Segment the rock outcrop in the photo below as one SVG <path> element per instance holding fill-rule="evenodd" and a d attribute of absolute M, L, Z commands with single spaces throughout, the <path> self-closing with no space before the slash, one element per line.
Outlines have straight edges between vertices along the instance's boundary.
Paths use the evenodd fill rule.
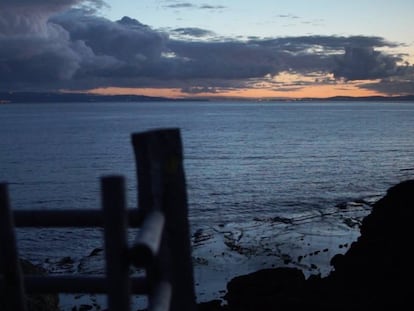
<path fill-rule="evenodd" d="M 200 304 L 200 310 L 235 310 L 239 311 L 256 310 L 303 310 L 311 308 L 317 310 L 404 310 L 413 309 L 414 303 L 414 290 L 411 284 L 414 278 L 414 270 L 411 266 L 410 257 L 410 249 L 412 245 L 414 212 L 414 180 L 408 180 L 390 188 L 385 196 L 374 204 L 371 213 L 363 219 L 360 229 L 361 235 L 351 246 L 345 254 L 334 256 L 331 261 L 334 270 L 326 277 L 312 276 L 306 280 L 301 270 L 294 268 L 280 268 L 263 270 L 244 276 L 236 277 L 228 283 L 225 298 L 228 304 L 223 306 L 215 302 Z"/>
<path fill-rule="evenodd" d="M 59 304 L 59 298 L 57 294 L 28 294 L 26 297 L 26 305 L 28 311 L 60 311 Z M 22 271 L 24 275 L 46 275 L 47 271 L 40 267 L 33 264 L 27 260 L 24 259 L 20 259 L 20 263 Z M 0 292 L 0 309 L 1 311 L 4 300 L 4 296 L 3 298 Z"/>

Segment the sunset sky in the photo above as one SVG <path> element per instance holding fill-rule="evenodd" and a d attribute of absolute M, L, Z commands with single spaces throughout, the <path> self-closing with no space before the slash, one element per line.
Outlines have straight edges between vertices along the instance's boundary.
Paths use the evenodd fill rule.
<path fill-rule="evenodd" d="M 414 94 L 414 17 L 414 0 L 352 0 L 344 1 L 322 0 L 290 0 L 286 1 L 268 0 L 202 0 L 181 1 L 177 0 L 105 0 L 0 0 L 0 91 L 76 91 L 112 94 L 136 94 L 178 97 L 245 97 L 254 98 L 350 96 Z"/>

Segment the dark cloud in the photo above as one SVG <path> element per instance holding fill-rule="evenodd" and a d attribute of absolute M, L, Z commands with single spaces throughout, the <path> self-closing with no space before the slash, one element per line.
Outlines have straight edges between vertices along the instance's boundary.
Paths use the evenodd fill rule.
<path fill-rule="evenodd" d="M 214 36 L 216 34 L 215 33 L 209 30 L 199 28 L 195 27 L 189 27 L 185 28 L 177 28 L 172 30 L 172 32 L 177 34 L 187 36 L 199 38 L 204 37 Z"/>
<path fill-rule="evenodd" d="M 343 78 L 347 80 L 357 80 L 376 79 L 389 77 L 397 74 L 399 67 L 397 63 L 403 60 L 397 56 L 387 55 L 374 50 L 372 47 L 346 47 L 344 55 L 337 59 L 337 66 L 334 71 L 334 76 L 338 78 Z"/>
<path fill-rule="evenodd" d="M 189 94 L 193 94 L 208 93 L 213 94 L 217 93 L 220 91 L 222 91 L 222 89 L 221 87 L 219 91 L 217 89 L 218 88 L 205 86 L 200 87 L 194 86 L 196 87 L 191 86 L 189 87 L 184 87 L 183 86 L 182 91 Z"/>
<path fill-rule="evenodd" d="M 20 35 L 26 35 L 40 33 L 45 33 L 48 31 L 47 26 L 47 20 L 52 13 L 59 11 L 79 3 L 79 1 L 73 0 L 52 1 L 52 0 L 47 1 L 35 0 L 2 0 L 0 3 L 0 35 L 5 36 Z"/>
<path fill-rule="evenodd" d="M 178 3 L 170 4 L 164 6 L 164 8 L 177 9 L 189 9 L 189 8 L 193 9 L 212 10 L 217 10 L 224 9 L 227 7 L 220 5 L 213 5 L 207 4 L 197 5 L 192 3 L 186 2 L 182 2 Z"/>
<path fill-rule="evenodd" d="M 245 42 L 239 41 L 213 42 L 200 42 L 168 41 L 168 47 L 187 60 L 187 74 L 192 71 L 191 76 L 236 79 L 262 77 L 268 74 L 274 75 L 279 72 L 291 70 L 303 74 L 316 71 L 333 72 L 337 66 L 347 46 L 388 46 L 384 39 L 373 37 L 344 37 L 310 36 L 308 37 L 296 37 L 261 40 L 257 39 Z"/>
<path fill-rule="evenodd" d="M 383 47 L 393 48 L 398 46 L 379 37 L 354 36 L 348 37 L 326 36 L 308 36 L 264 39 L 252 38 L 247 41 L 217 38 L 213 39 L 214 33 L 204 29 L 194 28 L 181 28 L 173 30 L 174 37 L 145 25 L 134 19 L 127 17 L 115 22 L 93 14 L 93 8 L 102 5 L 102 1 L 64 0 L 60 1 L 20 0 L 2 0 L 0 7 L 0 87 L 4 90 L 43 89 L 85 89 L 110 86 L 139 87 L 178 87 L 189 93 L 214 92 L 245 87 L 284 71 L 288 71 L 308 76 L 315 72 L 322 74 L 334 74 L 337 79 L 351 80 L 378 79 L 388 79 L 388 85 L 403 73 L 400 63 L 402 56 L 386 54 L 377 50 Z M 181 40 L 175 39 L 179 33 Z M 192 40 L 184 40 L 187 35 Z M 195 41 L 195 37 L 204 39 Z M 368 89 L 374 86 L 366 85 Z"/>
<path fill-rule="evenodd" d="M 116 22 L 113 22 L 103 18 L 89 15 L 87 16 L 83 15 L 82 11 L 72 11 L 52 18 L 51 22 L 55 23 L 60 26 L 69 33 L 72 40 L 76 42 L 85 42 L 91 49 L 95 55 L 103 55 L 113 57 L 122 62 L 128 62 L 128 65 L 144 64 L 152 61 L 160 57 L 165 36 L 140 23 L 136 20 L 126 17 Z"/>
<path fill-rule="evenodd" d="M 414 92 L 414 66 L 407 65 L 401 68 L 400 66 L 398 75 L 382 79 L 380 82 L 372 83 L 366 83 L 361 85 L 360 87 L 384 93 L 388 95 L 412 95 Z"/>
<path fill-rule="evenodd" d="M 51 16 L 64 11 L 75 5 L 82 7 L 90 12 L 105 4 L 99 0 L 94 1 L 66 0 L 57 1 L 51 0 L 1 0 L 0 5 L 0 59 L 0 79 L 1 87 L 6 90 L 21 89 L 36 89 L 40 87 L 54 88 L 55 81 L 69 81 L 80 68 L 84 58 L 85 59 L 94 53 L 84 42 L 71 40 L 70 34 L 57 24 L 48 22 Z"/>
<path fill-rule="evenodd" d="M 213 10 L 225 9 L 227 7 L 220 5 L 208 5 L 207 4 L 199 6 L 200 9 L 204 9 Z"/>
<path fill-rule="evenodd" d="M 380 37 L 372 36 L 369 37 L 365 36 L 351 36 L 347 37 L 341 36 L 313 36 L 307 36 L 287 37 L 262 40 L 260 39 L 256 41 L 261 45 L 276 46 L 292 52 L 300 52 L 307 48 L 322 48 L 324 53 L 329 52 L 343 53 L 345 48 L 350 47 L 366 48 L 383 47 L 398 47 L 399 45 L 395 43 L 389 42 Z"/>
<path fill-rule="evenodd" d="M 166 5 L 163 7 L 168 8 L 178 9 L 185 8 L 190 8 L 197 7 L 194 4 L 185 2 L 186 3 L 179 3 Z"/>
<path fill-rule="evenodd" d="M 256 44 L 251 44 L 244 42 L 231 41 L 225 42 L 192 42 L 176 41 L 170 40 L 167 47 L 172 50 L 178 55 L 185 60 L 184 68 L 176 73 L 180 78 L 193 78 L 240 79 L 261 77 L 269 73 L 276 73 L 280 68 L 278 56 L 279 52 L 268 48 L 264 48 Z"/>

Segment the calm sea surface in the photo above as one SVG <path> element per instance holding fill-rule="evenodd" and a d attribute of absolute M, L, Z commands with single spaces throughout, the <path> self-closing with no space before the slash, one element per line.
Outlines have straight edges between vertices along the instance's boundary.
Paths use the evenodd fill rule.
<path fill-rule="evenodd" d="M 382 195 L 388 187 L 400 181 L 414 177 L 414 103 L 336 102 L 297 102 L 275 103 L 241 102 L 140 102 L 132 103 L 23 104 L 0 105 L 0 180 L 9 182 L 11 202 L 14 209 L 32 208 L 41 209 L 100 208 L 99 177 L 110 174 L 125 175 L 128 191 L 128 207 L 136 207 L 135 163 L 130 138 L 131 133 L 157 128 L 180 127 L 184 148 L 184 161 L 187 183 L 192 233 L 202 227 L 247 222 L 257 217 L 275 217 L 300 212 L 323 211 L 343 202 Z M 68 253 L 73 256 L 82 252 L 78 242 L 81 237 L 83 248 L 94 247 L 98 235 L 91 231 L 74 232 L 75 243 L 68 242 L 68 232 L 39 230 L 34 233 L 23 233 L 21 252 L 29 257 L 50 256 L 52 245 L 65 242 L 60 254 Z"/>

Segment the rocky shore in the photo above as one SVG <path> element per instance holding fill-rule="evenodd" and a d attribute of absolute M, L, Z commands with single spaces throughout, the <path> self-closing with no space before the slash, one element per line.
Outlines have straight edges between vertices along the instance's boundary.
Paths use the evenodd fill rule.
<path fill-rule="evenodd" d="M 223 299 L 214 299 L 198 303 L 199 311 L 301 310 L 312 308 L 319 310 L 379 310 L 410 309 L 413 304 L 414 292 L 410 283 L 414 276 L 409 260 L 413 234 L 412 225 L 414 210 L 414 180 L 407 180 L 390 188 L 384 196 L 372 204 L 363 202 L 351 207 L 353 217 L 348 217 L 348 206 L 338 206 L 343 223 L 359 232 L 358 238 L 349 247 L 338 249 L 324 249 L 313 251 L 308 255 L 290 254 L 289 258 L 285 256 L 290 244 L 276 254 L 271 249 L 261 255 L 271 261 L 276 260 L 272 268 L 258 269 L 254 272 L 230 278 L 225 291 L 220 291 Z M 198 257 L 194 257 L 196 270 L 211 268 L 216 266 L 211 262 L 215 259 L 210 252 L 204 254 L 199 250 L 209 250 L 214 243 L 227 246 L 233 252 L 223 253 L 225 257 L 217 255 L 223 265 L 233 260 L 249 260 L 244 252 L 252 252 L 254 241 L 246 230 L 238 239 L 233 239 L 237 230 L 233 230 L 231 235 L 225 233 L 223 241 L 206 234 L 210 231 L 197 232 L 193 238 L 200 243 L 211 243 L 196 248 Z M 103 264 L 103 248 L 97 248 L 78 262 L 69 257 L 63 258 L 56 263 L 48 261 L 39 268 L 22 259 L 22 266 L 25 273 L 32 274 L 45 274 L 54 270 L 85 274 L 101 272 Z M 79 295 L 69 299 L 53 295 L 29 297 L 29 310 L 105 310 L 104 303 L 95 296 Z M 322 261 L 329 256 L 332 269 L 323 275 L 323 271 L 311 263 Z M 268 225 L 270 229 L 279 229 L 284 225 L 289 226 L 291 221 L 287 223 L 278 219 Z M 302 227 L 296 224 L 294 228 L 295 232 L 299 231 L 305 238 L 306 232 L 301 231 Z M 318 228 L 319 239 L 323 238 L 324 228 Z M 280 265 L 280 258 L 287 262 L 285 266 Z M 142 309 L 136 305 L 133 310 Z M 278 232 L 286 232 L 286 227 Z M 316 261 L 305 262 L 311 258 Z M 207 286 L 200 283 L 195 286 Z M 368 204 L 370 210 L 365 212 Z M 266 245 L 259 240 L 261 246 Z M 318 271 L 319 274 L 308 273 Z M 303 240 L 308 245 L 310 241 Z M 293 234 L 289 231 L 288 237 Z"/>
<path fill-rule="evenodd" d="M 410 284 L 414 277 L 414 273 L 409 261 L 413 235 L 414 197 L 414 180 L 408 180 L 391 187 L 383 198 L 374 203 L 371 213 L 363 219 L 360 229 L 360 236 L 344 254 L 335 255 L 330 261 L 334 269 L 326 277 L 312 275 L 307 279 L 300 269 L 292 267 L 265 269 L 246 275 L 233 278 L 227 285 L 227 291 L 224 297 L 225 304 L 220 300 L 214 300 L 199 304 L 199 311 L 216 310 L 228 311 L 269 310 L 302 310 L 306 309 L 325 310 L 408 310 L 414 306 L 414 290 Z"/>

